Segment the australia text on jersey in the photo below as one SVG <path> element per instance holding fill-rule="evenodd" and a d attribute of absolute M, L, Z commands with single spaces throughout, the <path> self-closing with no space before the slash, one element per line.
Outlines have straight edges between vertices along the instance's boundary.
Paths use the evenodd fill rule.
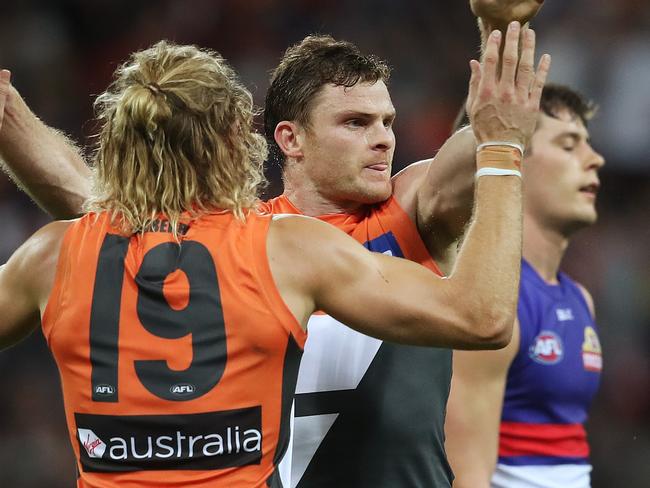
<path fill-rule="evenodd" d="M 259 463 L 262 455 L 261 407 L 197 414 L 177 415 L 115 416 L 75 414 L 83 471 L 102 472 L 146 470 L 220 469 Z"/>

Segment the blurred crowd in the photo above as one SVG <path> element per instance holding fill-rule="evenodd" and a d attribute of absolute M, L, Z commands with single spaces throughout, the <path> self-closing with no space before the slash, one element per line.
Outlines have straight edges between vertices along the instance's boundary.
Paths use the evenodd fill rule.
<path fill-rule="evenodd" d="M 312 32 L 332 33 L 388 60 L 394 69 L 390 88 L 397 111 L 395 171 L 407 163 L 430 156 L 445 140 L 466 92 L 469 58 L 476 57 L 480 39 L 467 3 L 438 0 L 162 0 L 25 0 L 4 4 L 0 18 L 0 66 L 12 69 L 13 81 L 34 111 L 48 124 L 64 130 L 83 146 L 89 143 L 93 97 L 107 87 L 112 71 L 129 53 L 163 38 L 214 48 L 231 61 L 261 106 L 271 70 L 286 47 Z M 576 86 L 599 104 L 600 110 L 590 129 L 594 146 L 607 158 L 599 198 L 600 222 L 577 236 L 565 260 L 564 269 L 593 292 L 605 358 L 603 381 L 588 427 L 592 444 L 593 488 L 618 487 L 638 488 L 650 486 L 650 250 L 650 62 L 650 3 L 645 0 L 594 2 L 586 0 L 549 0 L 534 23 L 542 51 L 553 54 L 552 81 Z M 22 344 L 0 354 L 0 487 L 72 487 L 75 479 L 75 467 L 66 431 L 56 369 L 39 331 Z M 17 191 L 6 176 L 0 175 L 0 264 L 31 233 L 50 219 L 25 196 Z M 278 168 L 269 167 L 270 196 L 282 191 Z"/>

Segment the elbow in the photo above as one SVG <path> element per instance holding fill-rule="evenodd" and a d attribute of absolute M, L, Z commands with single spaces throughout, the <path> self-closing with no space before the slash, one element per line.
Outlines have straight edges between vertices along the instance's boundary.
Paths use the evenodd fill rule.
<path fill-rule="evenodd" d="M 513 332 L 513 327 L 515 319 L 514 314 L 505 314 L 497 318 L 492 319 L 491 323 L 487 325 L 481 339 L 481 349 L 491 349 L 493 350 L 505 348 L 511 341 Z"/>
<path fill-rule="evenodd" d="M 473 308 L 471 315 L 467 318 L 466 325 L 472 343 L 470 347 L 472 349 L 494 350 L 506 347 L 510 342 L 512 338 L 514 324 L 516 317 L 516 308 L 491 305 L 484 308 L 479 307 Z"/>

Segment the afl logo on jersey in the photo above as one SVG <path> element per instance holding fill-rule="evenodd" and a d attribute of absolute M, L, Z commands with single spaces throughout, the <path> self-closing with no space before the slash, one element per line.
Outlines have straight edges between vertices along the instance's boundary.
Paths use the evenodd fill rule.
<path fill-rule="evenodd" d="M 551 365 L 556 364 L 562 360 L 564 348 L 560 337 L 555 333 L 551 331 L 541 331 L 535 338 L 533 343 L 529 349 L 529 355 L 535 362 L 546 365 Z"/>
<path fill-rule="evenodd" d="M 171 393 L 178 396 L 185 396 L 194 393 L 195 389 L 194 385 L 187 383 L 179 383 L 181 384 L 176 384 L 171 387 L 170 390 Z"/>
<path fill-rule="evenodd" d="M 115 389 L 112 385 L 104 384 L 100 384 L 95 387 L 95 392 L 97 395 L 104 396 L 113 396 L 115 393 Z"/>

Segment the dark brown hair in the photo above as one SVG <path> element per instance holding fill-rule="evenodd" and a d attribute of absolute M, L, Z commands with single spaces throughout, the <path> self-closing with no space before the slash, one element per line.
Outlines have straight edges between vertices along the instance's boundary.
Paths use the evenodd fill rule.
<path fill-rule="evenodd" d="M 586 127 L 597 111 L 597 106 L 578 91 L 564 85 L 554 84 L 547 84 L 543 90 L 540 105 L 540 109 L 547 115 L 556 119 L 559 111 L 567 110 L 575 116 L 579 117 Z"/>
<path fill-rule="evenodd" d="M 380 80 L 387 82 L 390 75 L 390 69 L 384 61 L 373 55 L 365 55 L 352 43 L 345 41 L 338 41 L 328 35 L 310 35 L 297 44 L 288 48 L 277 67 L 272 74 L 270 87 L 265 98 L 264 125 L 265 133 L 272 159 L 283 162 L 285 157 L 275 142 L 274 133 L 277 124 L 283 120 L 296 121 L 308 127 L 310 113 L 314 99 L 324 85 L 331 84 L 338 86 L 351 87 L 360 82 L 374 83 Z"/>

